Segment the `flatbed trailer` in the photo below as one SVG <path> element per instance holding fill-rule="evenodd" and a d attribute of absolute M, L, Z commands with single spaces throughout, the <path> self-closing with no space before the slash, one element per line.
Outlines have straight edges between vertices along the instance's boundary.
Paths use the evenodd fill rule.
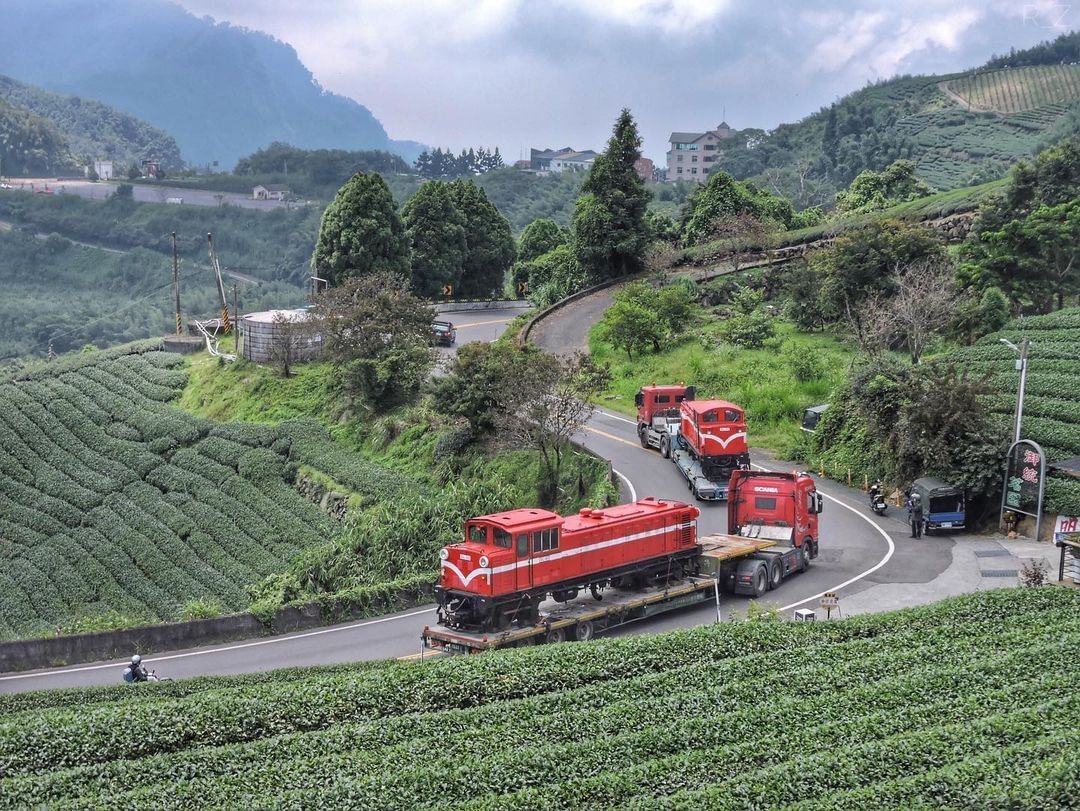
<path fill-rule="evenodd" d="M 575 640 L 585 641 L 599 634 L 636 621 L 711 600 L 716 600 L 719 621 L 719 595 L 721 590 L 756 596 L 778 585 L 787 574 L 802 570 L 800 549 L 778 547 L 776 539 L 761 537 L 754 538 L 726 535 L 711 535 L 700 539 L 700 573 L 676 583 L 626 591 L 608 591 L 600 602 L 586 595 L 566 603 L 549 603 L 549 608 L 541 607 L 541 621 L 534 625 L 484 633 L 429 626 L 422 633 L 422 652 L 461 653 L 471 654 L 496 649 Z"/>
<path fill-rule="evenodd" d="M 701 464 L 686 447 L 678 443 L 670 452 L 671 459 L 688 485 L 688 489 L 696 499 L 710 501 L 722 501 L 727 499 L 729 486 L 727 480 L 719 481 L 710 479 L 704 474 Z"/>

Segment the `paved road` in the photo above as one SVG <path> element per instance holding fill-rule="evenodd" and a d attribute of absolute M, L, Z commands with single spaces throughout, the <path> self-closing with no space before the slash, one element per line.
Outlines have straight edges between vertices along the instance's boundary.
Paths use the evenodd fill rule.
<path fill-rule="evenodd" d="M 184 205 L 193 205 L 207 207 L 216 207 L 222 204 L 260 210 L 295 207 L 299 204 L 273 200 L 254 200 L 250 194 L 228 193 L 161 185 L 140 184 L 132 184 L 134 198 L 137 202 L 166 204 L 169 198 L 181 198 Z M 90 199 L 104 200 L 115 192 L 118 183 L 94 182 L 86 180 L 59 180 L 52 178 L 24 178 L 10 181 L 16 191 L 41 193 L 47 191 L 53 195 L 68 194 Z"/>
<path fill-rule="evenodd" d="M 822 552 L 809 572 L 794 576 L 769 598 L 786 611 L 801 605 L 814 605 L 823 591 L 839 591 L 842 599 L 880 581 L 928 582 L 949 564 L 951 541 L 942 539 L 915 547 L 903 537 L 905 526 L 897 519 L 873 520 L 858 493 L 826 480 L 819 484 L 828 504 L 821 518 Z M 422 628 L 435 622 L 433 605 L 386 616 L 284 636 L 149 656 L 147 662 L 164 676 L 179 678 L 197 675 L 251 672 L 283 667 L 396 657 L 418 653 Z M 686 498 L 685 485 L 671 462 L 639 446 L 632 421 L 602 410 L 593 417 L 582 437 L 584 444 L 611 461 L 624 482 L 624 498 L 647 495 Z M 0 676 L 0 692 L 117 683 L 123 664 L 113 661 L 38 672 Z M 459 331 L 459 344 L 471 340 L 493 340 L 518 311 L 484 311 L 449 315 Z M 618 633 L 641 633 L 702 624 L 715 618 L 715 606 L 708 604 L 622 628 Z M 726 506 L 702 504 L 701 533 L 722 532 L 726 527 Z M 746 609 L 746 598 L 726 597 L 722 602 L 722 615 Z M 791 466 L 754 454 L 756 464 L 785 471 Z"/>

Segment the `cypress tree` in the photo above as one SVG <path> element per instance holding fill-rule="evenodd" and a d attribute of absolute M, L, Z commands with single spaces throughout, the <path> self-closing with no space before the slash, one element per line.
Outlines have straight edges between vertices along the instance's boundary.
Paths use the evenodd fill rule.
<path fill-rule="evenodd" d="M 411 273 L 412 288 L 416 295 L 431 298 L 441 298 L 445 286 L 450 285 L 453 295 L 458 295 L 467 251 L 466 232 L 466 218 L 455 204 L 448 188 L 448 182 L 430 181 L 421 186 L 405 205 L 403 211 L 404 224 L 412 254 Z"/>

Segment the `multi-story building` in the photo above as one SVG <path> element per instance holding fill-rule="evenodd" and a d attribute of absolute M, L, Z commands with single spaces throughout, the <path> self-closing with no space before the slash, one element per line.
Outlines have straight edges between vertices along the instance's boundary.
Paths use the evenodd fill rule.
<path fill-rule="evenodd" d="M 701 132 L 672 132 L 669 139 L 670 148 L 667 154 L 667 181 L 672 182 L 678 180 L 688 180 L 698 182 L 704 182 L 712 168 L 716 165 L 719 149 L 723 141 L 732 137 L 734 132 L 725 121 L 712 130 Z"/>

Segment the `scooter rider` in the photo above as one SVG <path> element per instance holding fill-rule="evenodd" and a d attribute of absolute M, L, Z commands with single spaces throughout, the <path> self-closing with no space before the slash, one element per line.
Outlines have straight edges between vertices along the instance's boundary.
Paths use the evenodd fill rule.
<path fill-rule="evenodd" d="M 136 654 L 131 657 L 130 664 L 125 670 L 124 675 L 124 680 L 130 682 L 146 682 L 149 678 L 148 672 L 142 664 L 142 659 L 140 655 Z"/>
<path fill-rule="evenodd" d="M 875 504 L 882 493 L 882 484 L 880 480 L 877 480 L 869 489 L 869 493 L 871 504 Z"/>

